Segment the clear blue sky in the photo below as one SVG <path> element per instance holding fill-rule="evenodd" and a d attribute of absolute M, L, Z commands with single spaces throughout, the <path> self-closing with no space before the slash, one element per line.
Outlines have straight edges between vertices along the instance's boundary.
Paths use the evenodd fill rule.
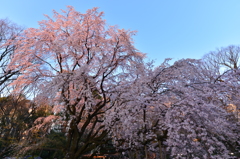
<path fill-rule="evenodd" d="M 155 59 L 157 63 L 155 64 L 159 64 L 166 58 L 173 58 L 176 60 L 183 58 L 200 58 L 205 54 L 217 48 L 232 45 L 238 45 L 240 42 L 240 0 L 2 0 L 0 4 L 0 18 L 6 18 L 6 17 L 15 22 L 26 27 L 38 27 L 38 22 L 46 18 L 42 15 L 44 14 L 52 15 L 52 10 L 60 11 L 60 9 L 66 9 L 67 4 L 74 6 L 77 11 L 84 12 L 88 9 L 94 7 L 99 7 L 101 11 L 105 12 L 105 18 L 108 24 L 113 25 L 117 24 L 121 28 L 133 30 L 137 30 L 138 34 L 134 37 L 135 41 L 135 46 L 141 51 L 148 54 L 146 55 L 151 59 Z"/>

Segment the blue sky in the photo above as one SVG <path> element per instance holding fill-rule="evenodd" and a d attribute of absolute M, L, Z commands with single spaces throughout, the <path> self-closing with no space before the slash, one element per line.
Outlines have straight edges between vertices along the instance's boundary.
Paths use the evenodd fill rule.
<path fill-rule="evenodd" d="M 77 11 L 84 12 L 88 9 L 98 6 L 100 11 L 104 11 L 104 17 L 111 26 L 116 24 L 121 28 L 133 30 L 137 30 L 138 34 L 134 37 L 136 48 L 145 53 L 147 53 L 148 58 L 151 59 L 156 60 L 156 64 L 160 64 L 165 58 L 173 58 L 176 60 L 183 58 L 200 58 L 205 54 L 218 48 L 230 45 L 238 45 L 240 42 L 240 0 L 118 0 L 120 1 L 114 0 L 6 0 L 1 2 L 0 11 L 0 18 L 5 18 L 7 17 L 18 24 L 28 27 L 38 27 L 38 22 L 46 18 L 42 14 L 52 15 L 52 10 L 60 11 L 60 9 L 66 9 L 67 4 L 74 6 Z"/>

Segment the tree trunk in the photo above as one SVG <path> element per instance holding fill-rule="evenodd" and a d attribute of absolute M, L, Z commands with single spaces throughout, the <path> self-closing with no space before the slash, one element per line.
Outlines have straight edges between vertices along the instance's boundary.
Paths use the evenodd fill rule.
<path fill-rule="evenodd" d="M 158 140 L 159 150 L 160 155 L 160 159 L 164 159 L 163 154 L 161 142 L 162 141 Z"/>
<path fill-rule="evenodd" d="M 70 126 L 70 129 L 68 135 L 68 142 L 66 146 L 67 152 L 66 159 L 75 159 L 75 157 L 74 157 L 76 152 L 78 148 L 78 145 L 80 138 L 78 129 L 76 125 L 74 125 L 75 123 L 73 120 Z"/>
<path fill-rule="evenodd" d="M 145 152 L 145 159 L 148 159 L 148 155 L 147 146 L 146 145 L 144 146 Z"/>

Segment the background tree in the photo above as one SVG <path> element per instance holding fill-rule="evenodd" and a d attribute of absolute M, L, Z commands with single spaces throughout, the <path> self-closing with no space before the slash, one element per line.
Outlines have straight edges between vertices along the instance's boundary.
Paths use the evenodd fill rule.
<path fill-rule="evenodd" d="M 0 93 L 2 94 L 3 89 L 7 87 L 6 86 L 16 78 L 14 75 L 16 75 L 19 73 L 18 70 L 14 69 L 8 69 L 8 65 L 10 62 L 13 54 L 16 48 L 16 45 L 14 44 L 17 36 L 23 31 L 23 28 L 14 23 L 7 19 L 0 19 Z M 11 41 L 11 43 L 8 42 Z"/>
<path fill-rule="evenodd" d="M 17 122 L 22 115 L 25 103 L 23 100 L 17 109 L 16 103 L 19 103 L 19 100 L 13 98 L 11 94 L 11 87 L 8 85 L 13 82 L 13 81 L 19 73 L 17 69 L 8 69 L 8 64 L 11 62 L 12 56 L 16 48 L 15 42 L 16 38 L 23 30 L 23 28 L 7 19 L 0 19 L 0 120 L 1 145 L 0 148 L 0 156 L 9 153 L 12 149 L 11 143 L 20 139 L 21 134 L 24 129 L 21 124 L 24 124 L 21 122 Z"/>
<path fill-rule="evenodd" d="M 0 156 L 3 157 L 7 154 L 13 154 L 15 148 L 19 142 L 23 139 L 24 139 L 26 131 L 32 126 L 34 121 L 32 112 L 30 110 L 34 109 L 34 104 L 29 100 L 28 100 L 22 95 L 17 96 L 11 95 L 7 96 L 9 97 L 1 97 L 0 100 L 0 132 L 1 136 L 0 145 Z"/>
<path fill-rule="evenodd" d="M 231 105 L 228 106 L 228 109 L 232 109 L 232 110 L 235 114 L 235 115 L 238 119 L 240 116 L 240 103 L 239 99 L 240 95 L 238 89 L 239 91 L 239 82 L 238 82 L 240 79 L 239 75 L 240 55 L 240 47 L 235 45 L 231 45 L 229 46 L 220 48 L 205 55 L 203 58 L 204 65 L 206 69 L 212 69 L 212 73 L 213 72 L 217 75 L 216 80 L 216 82 L 221 82 L 232 91 L 228 93 L 228 96 L 231 100 Z"/>
<path fill-rule="evenodd" d="M 205 55 L 202 60 L 204 61 L 206 67 L 207 66 L 209 67 L 207 68 L 214 70 L 220 75 L 230 70 L 238 70 L 239 68 L 240 60 L 239 62 L 240 47 L 235 45 L 231 45 L 229 46 L 220 48 L 215 51 L 212 51 Z M 217 79 L 220 80 L 222 79 Z"/>

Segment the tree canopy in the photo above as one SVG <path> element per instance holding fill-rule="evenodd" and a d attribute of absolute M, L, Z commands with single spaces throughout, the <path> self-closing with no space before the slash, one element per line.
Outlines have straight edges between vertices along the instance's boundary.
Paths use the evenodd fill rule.
<path fill-rule="evenodd" d="M 240 113 L 239 90 L 239 46 L 230 46 L 211 52 L 200 59 L 182 59 L 170 64 L 171 59 L 167 59 L 158 66 L 152 62 L 144 62 L 145 55 L 134 47 L 133 37 L 136 32 L 119 28 L 115 26 L 108 25 L 103 18 L 103 12 L 99 12 L 97 8 L 90 9 L 83 13 L 76 11 L 72 6 L 68 6 L 66 10 L 60 12 L 54 11 L 52 17 L 46 15 L 46 20 L 39 21 L 39 28 L 29 28 L 15 31 L 15 25 L 6 24 L 6 26 L 13 29 L 3 30 L 0 39 L 4 39 L 6 35 L 14 35 L 1 42 L 0 46 L 6 50 L 0 49 L 1 57 L 7 56 L 12 58 L 2 60 L 0 81 L 4 86 L 3 94 L 8 90 L 8 96 L 0 98 L 1 117 L 0 126 L 1 136 L 14 137 L 14 141 L 1 149 L 9 149 L 5 156 L 10 152 L 14 155 L 22 156 L 31 154 L 47 158 L 62 157 L 71 159 L 84 158 L 92 158 L 99 154 L 103 155 L 117 154 L 120 159 L 124 153 L 126 158 L 158 158 L 163 159 L 170 158 L 229 158 L 233 156 L 239 156 L 240 144 L 240 126 L 239 117 Z"/>

